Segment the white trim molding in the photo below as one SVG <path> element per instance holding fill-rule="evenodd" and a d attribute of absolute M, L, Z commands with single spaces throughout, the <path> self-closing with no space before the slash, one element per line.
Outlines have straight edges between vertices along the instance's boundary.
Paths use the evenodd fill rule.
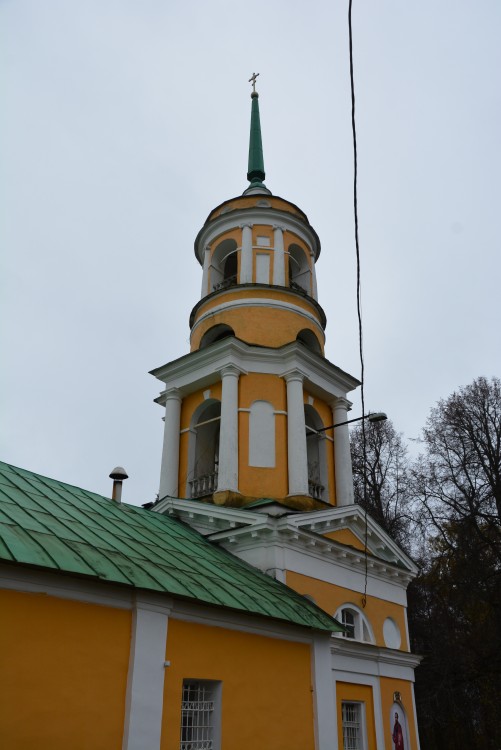
<path fill-rule="evenodd" d="M 167 637 L 168 615 L 137 597 L 133 611 L 132 632 L 126 699 L 126 706 L 122 750 L 155 750 L 160 747 L 164 693 L 165 659 Z"/>

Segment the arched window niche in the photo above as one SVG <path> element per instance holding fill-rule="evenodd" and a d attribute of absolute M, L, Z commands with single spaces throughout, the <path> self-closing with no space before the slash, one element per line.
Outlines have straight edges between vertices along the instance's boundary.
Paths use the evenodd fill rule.
<path fill-rule="evenodd" d="M 335 612 L 334 617 L 344 625 L 346 629 L 345 633 L 336 634 L 342 637 L 373 644 L 375 641 L 373 630 L 365 614 L 355 605 L 351 603 L 345 603 Z"/>
<path fill-rule="evenodd" d="M 231 336 L 235 336 L 234 330 L 230 326 L 223 324 L 214 326 L 205 332 L 202 337 L 200 342 L 199 349 L 203 349 L 211 344 Z"/>
<path fill-rule="evenodd" d="M 302 329 L 297 335 L 296 340 L 299 341 L 311 351 L 318 354 L 322 355 L 322 348 L 318 339 L 316 335 L 309 329 Z"/>
<path fill-rule="evenodd" d="M 219 456 L 220 423 L 221 415 L 221 402 L 214 399 L 208 399 L 195 410 L 191 420 L 189 432 L 187 489 L 187 496 L 193 498 L 201 497 L 209 495 L 216 491 L 217 487 Z"/>
<path fill-rule="evenodd" d="M 236 241 L 232 239 L 226 239 L 219 243 L 213 253 L 210 266 L 210 281 L 211 291 L 216 291 L 236 285 L 238 282 L 237 276 L 238 272 L 238 250 Z"/>
<path fill-rule="evenodd" d="M 311 296 L 312 292 L 311 275 L 311 271 L 307 256 L 304 250 L 299 245 L 291 244 L 288 249 L 289 259 L 289 286 L 293 289 L 300 292 L 305 293 Z"/>
<path fill-rule="evenodd" d="M 267 468 L 275 468 L 275 415 L 273 405 L 267 401 L 257 400 L 252 403 L 250 408 L 249 423 L 249 466 Z"/>
<path fill-rule="evenodd" d="M 324 432 L 319 432 L 324 426 L 323 422 L 318 413 L 310 404 L 304 406 L 305 416 L 307 451 L 308 477 L 309 495 L 316 499 L 328 501 L 329 496 L 328 487 L 328 479 L 326 449 L 326 437 Z"/>
<path fill-rule="evenodd" d="M 400 699 L 394 701 L 391 708 L 390 721 L 392 747 L 396 750 L 404 749 L 402 750 L 407 750 L 409 747 L 409 736 L 407 716 Z M 400 698 L 398 693 L 393 696 L 399 698 Z"/>

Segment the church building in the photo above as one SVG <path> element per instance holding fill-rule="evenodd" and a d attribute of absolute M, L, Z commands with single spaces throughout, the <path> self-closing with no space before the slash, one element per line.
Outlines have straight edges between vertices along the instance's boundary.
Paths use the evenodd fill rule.
<path fill-rule="evenodd" d="M 325 315 L 317 296 L 316 265 L 321 249 L 319 238 L 302 209 L 266 188 L 258 98 L 253 77 L 247 189 L 213 209 L 195 239 L 195 257 L 201 268 L 201 293 L 190 314 L 190 353 L 151 371 L 162 385 L 156 402 L 163 408 L 165 425 L 158 500 L 141 508 L 120 502 L 120 472 L 116 474 L 114 500 L 0 463 L 0 667 L 4 676 L 0 704 L 0 738 L 5 749 L 50 748 L 149 750 L 294 750 L 420 750 L 412 682 L 419 658 L 410 653 L 405 590 L 417 571 L 414 563 L 354 501 L 349 432 L 350 393 L 361 384 L 325 357 Z"/>

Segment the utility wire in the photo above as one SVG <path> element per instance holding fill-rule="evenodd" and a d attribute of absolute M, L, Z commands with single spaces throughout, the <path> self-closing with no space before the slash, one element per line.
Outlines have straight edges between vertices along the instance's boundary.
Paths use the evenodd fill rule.
<path fill-rule="evenodd" d="M 353 195 L 357 277 L 357 307 L 359 342 L 359 350 L 361 373 L 361 397 L 362 417 L 365 417 L 365 400 L 364 391 L 365 371 L 363 351 L 363 337 L 361 291 L 361 270 L 359 240 L 357 187 L 358 179 L 358 165 L 357 140 L 355 114 L 355 98 L 353 54 L 352 9 L 352 0 L 349 0 L 348 20 L 349 30 L 349 50 L 351 97 L 351 113 L 353 144 L 354 166 Z M 365 520 L 365 539 L 364 543 L 365 553 L 365 570 L 364 593 L 362 599 L 362 605 L 365 609 L 367 599 L 368 559 L 367 553 L 368 531 L 367 504 L 366 447 L 366 438 L 365 419 L 362 420 L 363 478 L 363 493 Z"/>

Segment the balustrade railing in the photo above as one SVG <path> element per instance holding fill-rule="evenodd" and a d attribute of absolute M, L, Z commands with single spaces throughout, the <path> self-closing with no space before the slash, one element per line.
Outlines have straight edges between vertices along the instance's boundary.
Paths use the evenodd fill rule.
<path fill-rule="evenodd" d="M 309 491 L 309 495 L 315 499 L 322 500 L 323 496 L 324 486 L 317 482 L 311 479 L 308 480 Z"/>
<path fill-rule="evenodd" d="M 217 479 L 218 475 L 217 470 L 213 472 L 197 477 L 189 481 L 190 489 L 190 496 L 193 498 L 205 496 L 215 492 L 217 488 Z"/>
<path fill-rule="evenodd" d="M 237 274 L 229 277 L 214 285 L 213 291 L 217 291 L 225 289 L 235 285 L 237 285 Z"/>

